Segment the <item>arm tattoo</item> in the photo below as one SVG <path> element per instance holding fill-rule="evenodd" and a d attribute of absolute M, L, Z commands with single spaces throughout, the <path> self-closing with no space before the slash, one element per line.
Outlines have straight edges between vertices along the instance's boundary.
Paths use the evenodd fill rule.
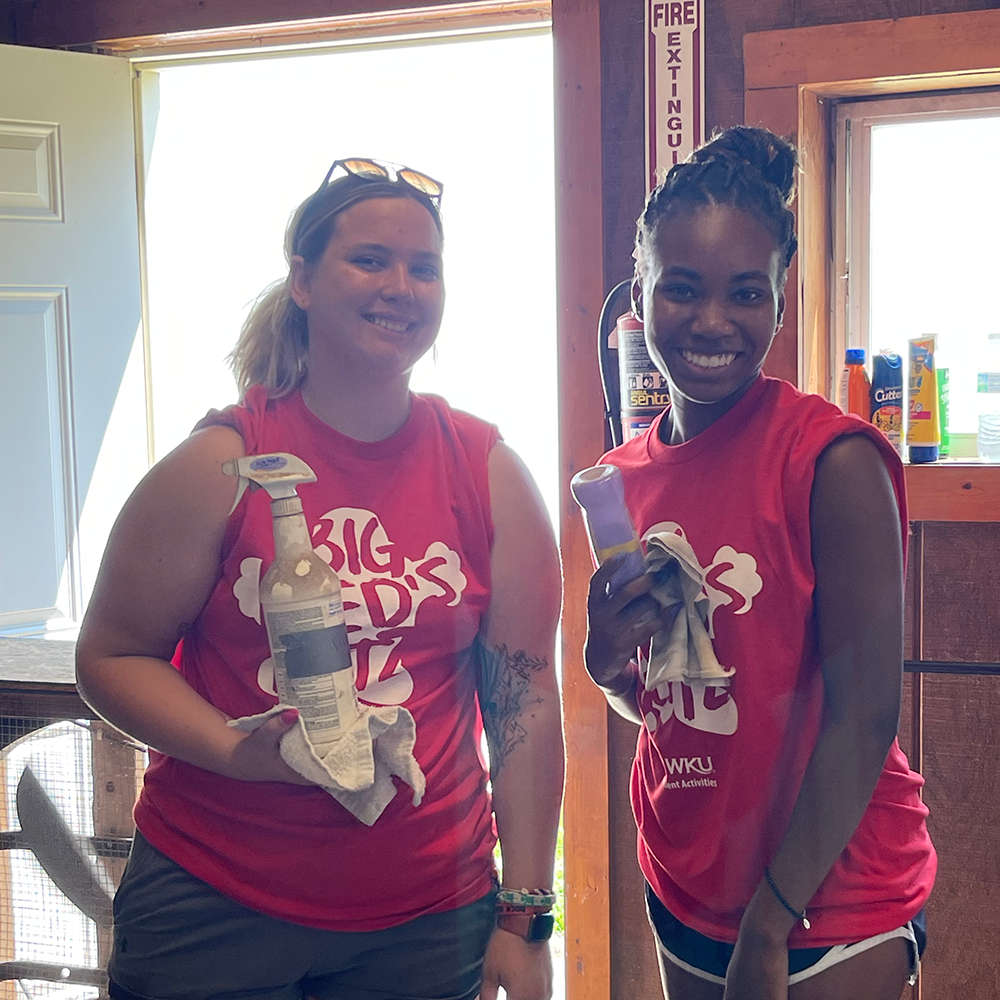
<path fill-rule="evenodd" d="M 474 655 L 478 673 L 477 686 L 480 707 L 489 748 L 491 778 L 495 779 L 514 748 L 525 741 L 527 733 L 520 720 L 530 705 L 540 704 L 544 698 L 531 694 L 531 675 L 547 668 L 548 659 L 531 657 L 523 649 L 511 653 L 504 644 L 489 650 L 477 637 L 474 646 Z"/>

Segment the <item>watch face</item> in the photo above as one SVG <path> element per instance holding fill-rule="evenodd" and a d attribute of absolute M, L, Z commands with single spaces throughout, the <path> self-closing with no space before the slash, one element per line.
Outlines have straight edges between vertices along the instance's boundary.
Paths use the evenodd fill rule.
<path fill-rule="evenodd" d="M 550 939 L 554 929 L 554 916 L 550 913 L 534 914 L 530 922 L 527 940 L 536 942 L 541 941 L 546 941 Z"/>

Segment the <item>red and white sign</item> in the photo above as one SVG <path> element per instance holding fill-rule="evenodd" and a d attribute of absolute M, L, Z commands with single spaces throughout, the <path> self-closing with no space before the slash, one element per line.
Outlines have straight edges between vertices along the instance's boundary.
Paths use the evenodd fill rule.
<path fill-rule="evenodd" d="M 647 0 L 645 18 L 646 30 L 645 87 L 647 107 L 647 133 L 646 156 L 647 184 L 650 189 L 663 179 L 670 167 L 681 161 L 704 140 L 704 0 L 677 0 L 665 2 Z"/>

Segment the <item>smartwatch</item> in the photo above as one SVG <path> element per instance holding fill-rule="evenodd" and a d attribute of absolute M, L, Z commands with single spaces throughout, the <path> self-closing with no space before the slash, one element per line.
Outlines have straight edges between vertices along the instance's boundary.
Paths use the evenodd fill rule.
<path fill-rule="evenodd" d="M 542 942 L 547 941 L 551 938 L 554 928 L 554 917 L 551 913 L 501 913 L 496 916 L 496 927 L 517 935 L 529 942 Z"/>

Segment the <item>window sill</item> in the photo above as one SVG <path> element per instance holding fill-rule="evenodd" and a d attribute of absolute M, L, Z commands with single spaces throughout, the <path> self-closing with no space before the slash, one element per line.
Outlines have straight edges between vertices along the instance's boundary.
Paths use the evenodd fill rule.
<path fill-rule="evenodd" d="M 945 459 L 935 463 L 905 466 L 910 521 L 1000 521 L 1000 464 L 987 464 L 977 460 Z"/>

